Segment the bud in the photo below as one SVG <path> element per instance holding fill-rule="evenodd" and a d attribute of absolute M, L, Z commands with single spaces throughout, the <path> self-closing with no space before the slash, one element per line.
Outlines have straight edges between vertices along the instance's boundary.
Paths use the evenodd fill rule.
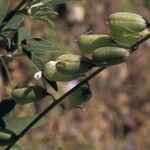
<path fill-rule="evenodd" d="M 38 101 L 42 99 L 49 94 L 45 91 L 45 89 L 39 86 L 29 86 L 29 87 L 14 89 L 11 94 L 12 97 L 17 104 L 21 104 L 21 105 L 33 102 Z"/>
<path fill-rule="evenodd" d="M 91 96 L 91 91 L 88 85 L 86 84 L 80 87 L 75 91 L 71 94 L 70 94 L 68 98 L 69 102 L 70 105 L 73 106 L 79 106 L 86 102 L 90 100 Z"/>
<path fill-rule="evenodd" d="M 102 47 L 108 46 L 112 46 L 115 45 L 114 41 L 107 35 L 105 35 L 101 34 L 103 35 L 91 34 L 89 35 L 81 35 L 78 40 L 77 43 L 82 53 L 91 53 L 96 49 Z"/>
<path fill-rule="evenodd" d="M 69 54 L 66 54 L 59 56 L 57 59 L 56 67 L 58 70 L 59 71 L 66 74 L 75 75 L 79 75 L 87 72 L 92 69 L 92 65 L 91 60 L 88 59 L 88 58 L 80 56 L 81 55 Z"/>
<path fill-rule="evenodd" d="M 126 60 L 129 55 L 129 51 L 126 49 L 118 47 L 102 47 L 104 48 L 99 48 L 94 51 L 92 57 L 93 63 L 96 65 L 101 67 L 102 66 L 113 65 L 118 64 Z"/>
<path fill-rule="evenodd" d="M 52 81 L 69 81 L 73 80 L 77 78 L 77 75 L 71 75 L 64 73 L 63 73 L 59 71 L 58 70 L 56 67 L 56 63 L 58 62 L 54 61 L 50 61 L 49 63 L 45 64 L 43 71 L 43 75 L 48 79 Z"/>
<path fill-rule="evenodd" d="M 147 25 L 147 23 L 145 19 L 141 16 L 137 14 L 126 12 L 119 12 L 112 14 L 108 19 L 108 25 L 112 31 L 112 32 L 116 32 L 117 33 L 122 32 L 127 33 L 132 31 L 135 32 L 140 32 L 146 29 Z"/>

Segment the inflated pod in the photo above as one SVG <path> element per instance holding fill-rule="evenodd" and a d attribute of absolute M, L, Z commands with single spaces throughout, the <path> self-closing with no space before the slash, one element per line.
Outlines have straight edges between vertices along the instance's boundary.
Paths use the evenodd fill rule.
<path fill-rule="evenodd" d="M 56 67 L 56 65 L 57 61 L 50 61 L 49 63 L 45 64 L 44 68 L 43 69 L 43 75 L 48 79 L 52 81 L 70 81 L 75 79 L 79 76 L 75 75 L 71 75 L 64 73 L 63 73 L 59 71 L 58 70 Z"/>
<path fill-rule="evenodd" d="M 39 86 L 27 86 L 29 87 L 14 89 L 11 94 L 11 95 L 13 99 L 17 104 L 21 104 L 21 105 L 34 102 L 38 101 L 42 99 L 49 94 L 45 91 L 45 89 Z"/>
<path fill-rule="evenodd" d="M 127 33 L 132 31 L 135 32 L 140 32 L 146 29 L 147 25 L 147 23 L 145 19 L 141 16 L 140 15 L 128 12 L 119 12 L 112 14 L 108 19 L 108 25 L 110 29 L 114 32 L 127 32 Z"/>
<path fill-rule="evenodd" d="M 59 71 L 66 74 L 75 75 L 79 75 L 87 72 L 92 69 L 92 65 L 93 67 L 91 60 L 90 60 L 87 58 L 86 57 L 74 54 L 66 54 L 59 56 L 56 61 L 57 61 L 56 66 L 56 67 L 58 70 Z"/>
<path fill-rule="evenodd" d="M 118 64 L 126 60 L 129 55 L 129 51 L 126 49 L 118 47 L 102 47 L 104 48 L 99 48 L 94 51 L 92 57 L 93 63 L 97 66 L 101 66 L 99 67 L 103 66 L 112 65 Z"/>
<path fill-rule="evenodd" d="M 89 101 L 92 95 L 91 91 L 88 85 L 86 84 L 82 86 L 78 88 L 78 89 L 68 96 L 69 104 L 72 106 L 79 106 L 83 104 L 84 103 Z"/>
<path fill-rule="evenodd" d="M 16 137 L 15 133 L 8 129 L 2 128 L 0 128 L 0 146 L 4 146 L 12 144 L 15 140 L 15 136 Z"/>
<path fill-rule="evenodd" d="M 77 41 L 77 43 L 79 47 L 81 52 L 84 53 L 91 53 L 96 49 L 102 47 L 108 46 L 112 46 L 115 45 L 114 41 L 107 35 L 101 34 L 103 35 L 92 34 L 88 34 L 90 35 L 81 35 Z"/>
<path fill-rule="evenodd" d="M 119 33 L 113 32 L 112 31 L 111 36 L 114 40 L 115 41 L 118 43 L 125 45 L 130 45 L 128 46 L 132 45 L 138 41 L 144 38 L 149 34 L 150 36 L 150 31 L 145 31 L 147 30 L 137 33 Z"/>

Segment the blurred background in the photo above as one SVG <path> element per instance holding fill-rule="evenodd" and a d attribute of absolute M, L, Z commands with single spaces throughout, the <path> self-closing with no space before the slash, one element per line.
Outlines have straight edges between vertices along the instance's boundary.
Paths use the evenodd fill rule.
<path fill-rule="evenodd" d="M 140 46 L 138 50 L 130 56 L 127 62 L 119 65 L 108 68 L 90 81 L 92 93 L 92 98 L 87 104 L 82 107 L 86 109 L 86 112 L 76 108 L 70 109 L 65 102 L 54 109 L 47 115 L 47 121 L 46 125 L 28 132 L 25 137 L 18 142 L 23 146 L 23 150 L 57 150 L 62 148 L 65 150 L 150 150 L 150 85 L 150 39 Z M 33 36 L 48 39 L 57 45 L 62 49 L 61 53 L 50 54 L 42 57 L 45 61 L 53 60 L 58 56 L 64 53 L 70 53 L 81 54 L 75 41 L 76 41 L 80 35 L 90 31 L 97 34 L 109 34 L 109 30 L 106 23 L 108 16 L 114 12 L 123 11 L 127 11 L 137 13 L 150 20 L 150 0 L 85 0 L 81 2 L 57 5 L 53 8 L 60 14 L 55 18 L 56 26 L 54 30 L 47 25 L 38 21 L 33 21 L 28 18 L 24 21 L 25 25 L 32 28 L 32 32 Z M 7 64 L 11 73 L 12 83 L 17 87 L 22 87 L 31 84 L 42 84 L 33 78 L 35 72 L 33 66 L 24 57 L 20 58 L 10 59 Z M 46 100 L 34 104 L 30 104 L 23 106 L 17 106 L 15 113 L 16 116 L 22 116 L 40 113 L 51 101 L 47 98 Z M 3 68 L 1 68 L 0 80 L 1 100 L 6 96 L 6 86 L 9 87 L 9 82 L 8 82 Z M 58 83 L 60 91 L 54 94 L 58 97 L 68 89 L 70 85 L 69 83 Z M 20 1 L 13 0 L 10 10 Z"/>

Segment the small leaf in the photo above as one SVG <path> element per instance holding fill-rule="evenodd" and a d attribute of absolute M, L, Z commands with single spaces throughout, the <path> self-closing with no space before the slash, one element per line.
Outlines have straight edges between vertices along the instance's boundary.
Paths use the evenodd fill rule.
<path fill-rule="evenodd" d="M 2 117 L 9 113 L 15 106 L 17 104 L 13 101 L 15 100 L 9 99 L 5 100 L 3 100 L 0 104 L 0 117 Z"/>
<path fill-rule="evenodd" d="M 30 59 L 37 69 L 39 71 L 43 70 L 43 68 L 45 64 L 40 58 L 31 52 L 26 50 L 27 49 L 22 49 L 22 50 L 29 59 Z"/>
<path fill-rule="evenodd" d="M 23 44 L 22 46 L 23 48 L 28 50 L 33 54 L 38 56 L 41 55 L 47 55 L 51 53 L 60 53 L 61 51 L 60 49 L 49 41 L 48 40 L 44 40 L 35 38 L 34 39 L 28 38 L 27 39 L 24 44 L 23 42 L 22 44 Z M 19 56 L 23 56 L 25 54 L 21 51 L 23 50 L 20 50 L 16 52 L 15 55 Z"/>
<path fill-rule="evenodd" d="M 10 0 L 0 0 L 0 25 L 1 23 L 5 17 L 7 12 L 7 10 L 9 6 Z"/>
<path fill-rule="evenodd" d="M 45 4 L 49 3 L 54 4 L 59 4 L 73 1 L 82 1 L 80 0 L 44 0 L 43 3 Z"/>
<path fill-rule="evenodd" d="M 31 35 L 31 29 L 27 27 L 23 27 L 19 29 L 18 32 L 18 44 L 19 44 L 23 41 L 29 39 Z"/>
<path fill-rule="evenodd" d="M 0 128 L 5 128 L 6 126 L 6 125 L 3 119 L 0 117 Z"/>
<path fill-rule="evenodd" d="M 22 13 L 16 13 L 10 20 L 6 20 L 6 21 L 1 30 L 4 31 L 9 31 L 17 29 L 19 25 L 23 22 L 24 18 L 25 15 Z"/>
<path fill-rule="evenodd" d="M 58 15 L 58 13 L 54 11 L 48 11 L 42 10 L 38 10 L 36 14 L 34 15 L 38 17 L 39 16 L 45 16 L 50 17 L 48 18 L 54 17 Z"/>
<path fill-rule="evenodd" d="M 14 120 L 14 118 L 10 120 L 6 120 L 5 122 L 6 124 L 6 128 L 7 128 L 13 131 L 17 134 L 21 132 L 26 126 L 34 120 L 36 116 L 24 116 L 26 117 L 15 118 Z M 32 127 L 35 128 L 36 128 L 45 124 L 46 122 L 46 118 L 43 118 Z"/>
<path fill-rule="evenodd" d="M 50 53 L 56 53 L 60 52 L 60 50 L 57 46 L 53 45 L 50 41 L 36 38 L 32 39 L 28 39 L 27 42 L 27 43 L 29 47 L 29 49 L 30 51 L 31 49 L 32 53 L 40 54 L 38 55 L 42 54 L 40 55 L 46 55 Z"/>
<path fill-rule="evenodd" d="M 49 23 L 47 24 L 54 28 L 55 26 L 54 20 L 53 22 L 49 17 L 43 16 L 35 16 L 34 19 L 43 21 L 47 23 Z"/>
<path fill-rule="evenodd" d="M 21 146 L 17 144 L 16 144 L 9 149 L 11 150 L 22 150 Z"/>

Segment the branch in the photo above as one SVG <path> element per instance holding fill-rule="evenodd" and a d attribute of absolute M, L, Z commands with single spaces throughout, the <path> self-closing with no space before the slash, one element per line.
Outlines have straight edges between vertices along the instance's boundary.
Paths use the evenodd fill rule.
<path fill-rule="evenodd" d="M 7 147 L 5 150 L 9 150 L 17 141 L 25 135 L 28 131 L 29 130 L 43 117 L 50 111 L 58 104 L 60 103 L 68 96 L 80 87 L 86 83 L 95 76 L 106 68 L 107 67 L 101 67 L 91 74 L 89 76 L 79 83 L 74 87 L 66 93 L 60 97 L 60 98 L 56 100 L 51 104 L 43 111 L 29 124 L 24 129 L 16 138 L 13 144 Z"/>

